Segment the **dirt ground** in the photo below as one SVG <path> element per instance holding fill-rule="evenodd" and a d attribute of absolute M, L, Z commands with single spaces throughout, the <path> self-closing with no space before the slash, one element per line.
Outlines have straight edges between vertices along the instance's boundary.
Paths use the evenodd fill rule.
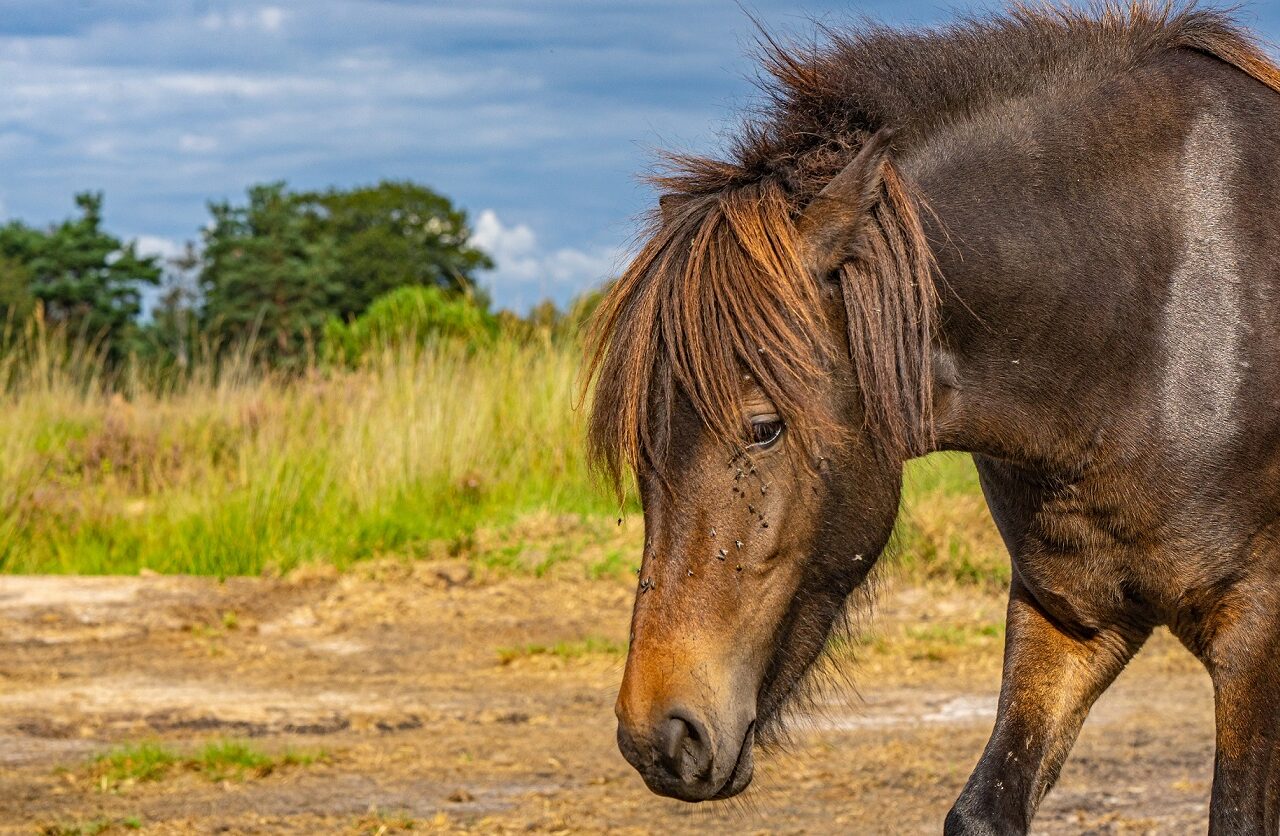
<path fill-rule="evenodd" d="M 0 577 L 0 831 L 183 833 L 605 832 L 936 833 L 989 733 L 998 685 L 1001 601 L 964 590 L 885 588 L 851 669 L 859 694 L 842 685 L 801 725 L 792 751 L 761 757 L 754 786 L 742 800 L 697 806 L 652 796 L 615 749 L 612 713 L 632 591 L 628 581 L 476 576 L 466 563 L 382 563 L 336 575 L 317 570 L 283 579 Z M 1042 833 L 1172 833 L 1204 831 L 1212 760 L 1211 692 L 1206 676 L 1164 633 L 1153 641 L 1095 709 L 1057 787 L 1043 805 L 1035 830 Z M 223 737 L 246 740 L 265 751 L 324 751 L 321 761 L 219 783 L 191 771 L 105 789 L 94 777 L 93 757 L 128 743 L 150 739 L 182 751 Z"/>

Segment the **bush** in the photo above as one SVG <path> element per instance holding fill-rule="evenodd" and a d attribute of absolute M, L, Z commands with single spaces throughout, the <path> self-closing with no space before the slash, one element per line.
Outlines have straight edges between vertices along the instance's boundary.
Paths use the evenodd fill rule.
<path fill-rule="evenodd" d="M 372 354 L 421 347 L 430 341 L 445 339 L 476 346 L 491 345 L 498 331 L 496 319 L 472 299 L 464 295 L 448 293 L 436 287 L 408 285 L 377 298 L 364 314 L 347 323 L 332 317 L 326 325 L 324 336 L 325 357 L 332 362 L 355 366 Z"/>

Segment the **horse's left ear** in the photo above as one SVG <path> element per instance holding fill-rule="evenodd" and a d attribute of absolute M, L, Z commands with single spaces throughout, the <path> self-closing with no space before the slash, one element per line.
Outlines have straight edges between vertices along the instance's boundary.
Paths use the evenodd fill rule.
<path fill-rule="evenodd" d="M 894 130 L 887 128 L 879 131 L 868 139 L 851 162 L 830 181 L 803 211 L 797 223 L 803 262 L 812 275 L 823 278 L 834 270 L 852 254 L 868 214 L 880 199 L 884 165 Z"/>

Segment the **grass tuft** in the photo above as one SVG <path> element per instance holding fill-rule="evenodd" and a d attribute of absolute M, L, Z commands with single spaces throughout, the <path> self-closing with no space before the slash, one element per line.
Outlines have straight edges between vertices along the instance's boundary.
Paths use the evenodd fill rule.
<path fill-rule="evenodd" d="M 519 646 L 498 648 L 496 652 L 500 665 L 507 665 L 519 659 L 542 656 L 566 660 L 573 660 L 596 655 L 619 657 L 625 656 L 627 652 L 627 644 L 596 636 L 590 636 L 582 639 L 561 641 L 551 644 L 528 643 Z"/>
<path fill-rule="evenodd" d="M 405 813 L 389 812 L 373 807 L 353 823 L 351 831 L 362 836 L 391 836 L 395 834 L 417 832 L 422 822 Z M 448 815 L 440 811 L 426 829 L 432 832 L 448 832 L 450 823 Z"/>
<path fill-rule="evenodd" d="M 87 821 L 47 825 L 40 829 L 39 833 L 43 836 L 97 836 L 115 831 L 126 831 L 137 830 L 142 827 L 142 819 L 137 816 L 131 816 L 120 818 L 112 818 L 101 816 Z"/>
<path fill-rule="evenodd" d="M 902 507 L 887 560 L 889 571 L 911 582 L 942 581 L 967 586 L 977 586 L 993 592 L 1004 591 L 1010 580 L 1010 559 L 988 511 L 971 457 L 954 453 L 940 453 L 910 462 L 906 467 Z"/>
<path fill-rule="evenodd" d="M 1005 626 L 1003 622 L 949 622 L 917 625 L 902 625 L 892 632 L 869 632 L 833 637 L 828 644 L 828 652 L 836 659 L 847 657 L 864 658 L 868 656 L 924 662 L 949 662 L 961 657 L 989 656 L 998 651 L 1004 642 Z"/>
<path fill-rule="evenodd" d="M 180 760 L 179 756 L 159 743 L 151 742 L 123 746 L 99 757 L 95 761 L 97 775 L 101 788 L 105 790 L 127 784 L 161 780 Z"/>
<path fill-rule="evenodd" d="M 282 767 L 307 766 L 329 760 L 324 751 L 308 752 L 290 750 L 274 755 L 257 749 L 244 741 L 220 740 L 209 742 L 192 755 L 186 756 L 159 743 L 150 741 L 122 746 L 95 759 L 90 771 L 99 789 L 105 792 L 117 792 L 138 783 L 158 781 L 182 771 L 196 772 L 213 781 L 240 781 L 250 777 L 263 777 Z"/>
<path fill-rule="evenodd" d="M 280 767 L 297 766 L 308 766 L 328 759 L 324 752 L 307 752 L 288 750 L 279 755 L 271 755 L 258 750 L 243 741 L 226 740 L 208 743 L 193 757 L 193 762 L 205 776 L 214 781 L 241 780 L 250 775 L 264 777 Z"/>

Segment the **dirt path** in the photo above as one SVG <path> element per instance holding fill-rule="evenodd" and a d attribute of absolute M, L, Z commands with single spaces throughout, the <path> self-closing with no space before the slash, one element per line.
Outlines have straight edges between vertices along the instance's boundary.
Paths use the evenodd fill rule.
<path fill-rule="evenodd" d="M 626 582 L 513 578 L 480 580 L 462 563 L 381 563 L 336 577 L 319 573 L 287 580 L 161 578 L 0 578 L 0 828 L 5 832 L 93 832 L 93 827 L 160 833 L 375 833 L 474 830 L 482 832 L 936 832 L 989 733 L 998 682 L 1001 602 L 975 595 L 911 589 L 885 592 L 855 669 L 861 701 L 843 687 L 800 727 L 792 752 L 763 758 L 754 787 L 742 801 L 696 807 L 651 796 L 614 749 L 612 709 L 631 591 Z M 1212 758 L 1211 693 L 1206 677 L 1167 635 L 1160 635 L 1097 706 L 1056 790 L 1047 798 L 1036 828 L 1043 833 L 1172 833 L 1204 830 Z M 221 737 L 247 740 L 266 753 L 324 750 L 321 762 L 276 768 L 267 775 L 217 782 L 191 770 L 103 790 L 92 758 L 126 743 L 152 739 L 180 752 Z"/>

